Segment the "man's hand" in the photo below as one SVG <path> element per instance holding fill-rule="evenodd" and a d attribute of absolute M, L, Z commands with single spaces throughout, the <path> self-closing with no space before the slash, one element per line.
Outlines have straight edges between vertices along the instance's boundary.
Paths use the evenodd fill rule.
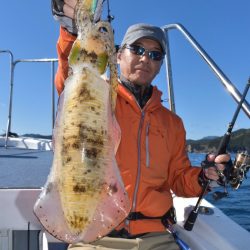
<path fill-rule="evenodd" d="M 232 163 L 231 159 L 229 154 L 225 154 L 219 155 L 216 158 L 214 154 L 209 154 L 206 156 L 206 160 L 202 163 L 202 169 L 198 177 L 198 181 L 199 183 L 202 187 L 207 184 L 207 183 L 210 179 L 209 188 L 210 191 L 212 187 L 215 187 L 219 185 L 224 185 L 226 180 L 226 178 L 228 178 L 229 169 Z M 227 171 L 224 170 L 228 169 L 227 170 Z"/>
<path fill-rule="evenodd" d="M 52 11 L 53 17 L 54 15 L 55 20 L 59 21 L 60 25 L 67 29 L 70 33 L 75 34 L 77 34 L 77 29 L 74 20 L 74 11 L 77 1 L 78 0 L 52 0 L 51 3 Z"/>
<path fill-rule="evenodd" d="M 207 159 L 205 159 L 209 162 L 214 162 L 214 166 L 210 167 L 204 169 L 204 173 L 207 179 L 214 180 L 214 181 L 218 181 L 221 176 L 223 176 L 223 172 L 225 168 L 225 166 L 230 160 L 230 155 L 226 154 L 218 155 L 216 158 L 214 154 L 209 154 L 208 156 L 207 154 Z"/>
<path fill-rule="evenodd" d="M 78 0 L 64 0 L 63 13 L 64 11 L 65 16 L 70 17 L 68 18 L 74 19 L 74 11 L 77 1 Z"/>

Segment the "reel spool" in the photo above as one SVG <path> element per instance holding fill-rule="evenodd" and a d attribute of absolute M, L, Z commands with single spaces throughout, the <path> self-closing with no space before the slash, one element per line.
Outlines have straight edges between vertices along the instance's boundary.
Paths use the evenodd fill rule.
<path fill-rule="evenodd" d="M 242 153 L 237 153 L 236 157 L 230 172 L 231 172 L 229 176 L 229 182 L 232 188 L 236 190 L 239 188 L 245 178 L 247 178 L 246 175 L 250 167 L 250 155 L 245 152 L 246 153 L 240 152 Z"/>

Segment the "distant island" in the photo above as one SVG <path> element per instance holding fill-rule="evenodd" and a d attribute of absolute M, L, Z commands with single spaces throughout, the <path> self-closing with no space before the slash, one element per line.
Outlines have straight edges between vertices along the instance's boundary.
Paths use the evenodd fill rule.
<path fill-rule="evenodd" d="M 199 140 L 187 140 L 187 148 L 188 152 L 202 153 L 215 152 L 223 136 L 219 137 L 215 136 L 209 136 L 203 138 Z M 230 142 L 228 146 L 228 151 L 232 153 L 235 153 L 239 151 L 246 151 L 250 152 L 250 129 L 240 129 L 233 132 L 232 133 Z"/>

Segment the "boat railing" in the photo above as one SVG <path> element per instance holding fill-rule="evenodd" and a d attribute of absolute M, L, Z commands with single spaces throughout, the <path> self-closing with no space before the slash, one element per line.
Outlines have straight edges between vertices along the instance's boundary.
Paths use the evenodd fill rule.
<path fill-rule="evenodd" d="M 239 103 L 241 99 L 242 95 L 239 91 L 224 73 L 194 38 L 181 24 L 176 23 L 174 24 L 169 24 L 162 27 L 162 28 L 165 33 L 167 42 L 165 59 L 166 65 L 168 91 L 169 99 L 169 103 L 170 109 L 174 112 L 176 112 L 174 97 L 173 79 L 172 74 L 172 70 L 170 50 L 168 37 L 169 31 L 174 29 L 179 31 L 183 35 L 196 51 L 208 65 L 224 86 L 237 103 Z M 246 115 L 250 118 L 250 107 L 249 103 L 245 100 L 242 105 L 242 108 Z"/>
<path fill-rule="evenodd" d="M 12 114 L 13 94 L 14 80 L 15 68 L 18 63 L 50 63 L 51 65 L 51 100 L 52 106 L 51 104 L 52 122 L 52 129 L 53 129 L 55 118 L 55 86 L 54 88 L 55 63 L 59 60 L 55 58 L 51 58 L 31 59 L 22 59 L 14 60 L 14 58 L 13 53 L 9 50 L 0 50 L 0 53 L 5 53 L 9 54 L 10 58 L 9 64 L 10 68 L 9 87 L 9 96 L 8 115 L 6 129 L 5 142 L 5 146 L 7 149 L 9 135 L 11 131 Z"/>

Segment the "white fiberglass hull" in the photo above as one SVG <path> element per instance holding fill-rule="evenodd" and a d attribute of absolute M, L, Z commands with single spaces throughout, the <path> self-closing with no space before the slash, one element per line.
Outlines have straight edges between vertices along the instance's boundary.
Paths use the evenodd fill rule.
<path fill-rule="evenodd" d="M 250 243 L 250 233 L 229 218 L 220 210 L 205 200 L 203 201 L 202 206 L 206 206 L 212 208 L 214 212 L 212 215 L 199 215 L 192 231 L 185 231 L 182 226 L 185 218 L 184 213 L 185 209 L 195 204 L 197 199 L 193 198 L 188 199 L 184 198 L 175 197 L 174 201 L 177 213 L 178 224 L 176 225 L 176 229 L 180 238 L 188 244 L 192 250 L 220 250 L 224 249 L 231 250 L 238 250 L 249 249 Z M 42 189 L 0 189 L 0 201 L 1 199 L 0 208 L 1 213 L 0 228 L 0 232 L 4 232 L 7 230 L 27 230 L 29 226 L 29 230 L 43 230 L 41 225 L 33 214 L 33 206 L 41 190 Z M 56 242 L 57 240 L 47 234 L 48 240 L 50 242 Z M 4 237 L 0 237 L 0 247 L 3 243 Z M 43 249 L 47 249 L 44 245 Z"/>

